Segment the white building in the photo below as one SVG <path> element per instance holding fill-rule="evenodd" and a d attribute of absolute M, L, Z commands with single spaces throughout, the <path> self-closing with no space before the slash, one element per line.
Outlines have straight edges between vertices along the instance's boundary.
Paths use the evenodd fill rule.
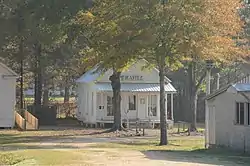
<path fill-rule="evenodd" d="M 147 63 L 144 59 L 133 65 L 126 71 L 122 72 L 121 81 L 121 94 L 122 102 L 121 100 L 122 119 L 127 119 L 134 120 L 138 118 L 141 120 L 152 120 L 156 124 L 160 122 L 160 97 L 159 93 L 160 89 L 159 84 L 159 71 L 155 68 L 151 69 L 153 70 L 142 69 Z M 99 72 L 93 72 L 97 70 L 94 68 L 87 72 L 77 80 L 78 86 L 78 107 L 77 116 L 78 120 L 84 123 L 88 124 L 109 123 L 113 123 L 112 98 L 112 89 L 109 78 L 112 74 L 112 70 L 109 70 L 101 75 Z M 169 94 L 171 101 L 166 100 L 166 104 L 166 108 L 168 108 L 167 103 L 171 103 L 171 107 L 167 110 L 168 116 L 168 122 L 173 122 L 173 96 L 175 92 L 176 94 L 176 89 L 171 85 L 170 81 L 166 76 L 165 92 L 166 90 L 166 99 Z"/>
<path fill-rule="evenodd" d="M 221 89 L 212 94 L 207 96 L 206 101 L 207 99 L 207 105 L 209 112 L 208 123 L 208 136 L 207 145 L 223 146 L 228 147 L 232 149 L 244 151 L 250 151 L 250 83 L 238 83 L 237 84 L 231 85 Z"/>
<path fill-rule="evenodd" d="M 1 63 L 0 64 L 0 109 L 0 127 L 3 128 L 10 128 L 14 127 L 15 124 L 14 113 L 16 98 L 16 84 L 17 74 L 5 65 Z"/>

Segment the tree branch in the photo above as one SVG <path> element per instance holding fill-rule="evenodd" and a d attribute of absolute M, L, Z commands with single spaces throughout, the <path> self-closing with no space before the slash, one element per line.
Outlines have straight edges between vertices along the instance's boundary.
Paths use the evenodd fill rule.
<path fill-rule="evenodd" d="M 206 72 L 204 72 L 202 76 L 200 78 L 196 86 L 195 85 L 195 90 L 198 91 L 198 90 L 206 76 Z"/>

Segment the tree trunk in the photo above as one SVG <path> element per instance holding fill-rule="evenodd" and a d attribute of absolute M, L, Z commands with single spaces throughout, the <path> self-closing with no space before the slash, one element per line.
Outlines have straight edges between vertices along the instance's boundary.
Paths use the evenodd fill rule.
<path fill-rule="evenodd" d="M 200 76 L 200 79 L 197 84 L 197 79 L 195 71 L 196 71 L 196 65 L 198 65 L 194 62 L 190 62 L 190 64 L 188 66 L 188 77 L 189 95 L 188 99 L 189 103 L 189 110 L 191 114 L 191 125 L 189 130 L 192 132 L 196 132 L 197 130 L 197 110 L 198 92 L 199 88 L 204 78 L 202 77 L 204 76 Z"/>
<path fill-rule="evenodd" d="M 165 95 L 165 58 L 162 54 L 159 68 L 160 86 L 160 133 L 161 131 L 160 138 L 160 145 L 166 145 L 168 144 L 167 133 L 167 128 L 166 113 L 165 100 L 166 102 Z"/>
<path fill-rule="evenodd" d="M 35 91 L 35 97 L 34 104 L 37 106 L 41 106 L 42 102 L 41 103 L 42 95 L 42 74 L 41 57 L 41 44 L 39 43 L 37 43 L 35 47 L 36 51 L 36 65 L 35 80 L 36 90 L 35 88 L 36 93 Z"/>
<path fill-rule="evenodd" d="M 20 109 L 24 109 L 24 90 L 23 85 L 24 81 L 23 77 L 24 75 L 23 60 L 24 62 L 23 57 L 23 41 L 21 38 L 20 47 L 19 45 L 20 60 Z"/>
<path fill-rule="evenodd" d="M 110 79 L 113 92 L 113 97 L 112 102 L 113 100 L 112 107 L 114 115 L 114 124 L 111 130 L 114 131 L 119 130 L 119 131 L 123 129 L 122 125 L 121 112 L 121 96 L 120 92 L 121 86 L 120 78 L 121 72 L 116 72 L 118 71 L 113 70 L 113 74 L 112 75 L 109 79 Z"/>
<path fill-rule="evenodd" d="M 191 100 L 191 105 L 192 115 L 192 119 L 190 129 L 191 132 L 193 132 L 197 131 L 197 104 L 198 96 L 197 92 L 193 92 L 195 93 L 192 93 Z"/>
<path fill-rule="evenodd" d="M 19 44 L 19 50 L 20 66 L 20 109 L 24 109 L 24 90 L 23 85 L 24 79 L 23 81 L 24 71 L 24 39 L 22 35 L 22 32 L 24 28 L 24 22 L 23 13 L 22 15 L 21 10 L 17 10 L 19 11 L 17 13 L 19 18 L 17 24 L 17 31 L 18 29 L 20 43 Z"/>
<path fill-rule="evenodd" d="M 37 105 L 36 103 L 37 99 L 36 100 L 37 96 L 37 77 L 36 72 L 35 70 L 33 74 L 34 76 L 34 103 L 32 104 Z"/>
<path fill-rule="evenodd" d="M 195 100 L 195 92 L 196 80 L 194 70 L 194 66 L 195 66 L 194 62 L 190 62 L 188 65 L 188 97 L 187 95 L 188 100 L 187 100 L 189 104 L 188 103 L 189 112 L 191 116 L 190 117 L 191 125 L 189 129 L 191 131 L 196 131 L 196 113 L 195 106 L 197 102 Z"/>
<path fill-rule="evenodd" d="M 44 79 L 44 84 L 43 99 L 43 104 L 44 106 L 48 106 L 49 104 L 49 95 L 48 80 L 46 79 Z"/>
<path fill-rule="evenodd" d="M 69 87 L 67 84 L 65 87 L 64 99 L 64 103 L 68 103 L 70 99 L 69 88 Z"/>

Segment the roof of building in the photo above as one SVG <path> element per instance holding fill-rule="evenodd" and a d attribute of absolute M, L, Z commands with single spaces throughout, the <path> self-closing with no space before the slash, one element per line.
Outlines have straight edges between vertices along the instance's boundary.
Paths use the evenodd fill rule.
<path fill-rule="evenodd" d="M 0 66 L 1 66 L 5 69 L 12 75 L 15 77 L 19 76 L 18 75 L 18 74 L 4 64 L 0 62 Z"/>
<path fill-rule="evenodd" d="M 102 71 L 98 70 L 98 65 L 95 66 L 91 69 L 89 70 L 85 73 L 79 78 L 75 81 L 78 83 L 88 83 L 96 81 L 102 74 Z"/>
<path fill-rule="evenodd" d="M 88 83 L 98 80 L 104 72 L 99 70 L 98 69 L 99 65 L 98 67 L 98 64 L 96 65 L 91 69 L 85 73 L 78 79 L 75 81 L 78 83 Z M 165 76 L 166 83 L 167 82 L 171 82 L 171 80 Z M 159 74 L 159 70 L 157 68 L 153 68 L 153 70 L 157 71 Z M 142 61 L 145 61 L 143 62 L 148 63 L 147 61 L 143 59 Z"/>
<path fill-rule="evenodd" d="M 207 96 L 206 95 L 206 100 L 209 100 L 223 93 L 228 90 L 228 88 L 232 87 L 238 92 L 250 92 L 250 84 L 248 83 L 237 83 L 235 84 L 230 84 L 222 88 Z"/>
<path fill-rule="evenodd" d="M 125 84 L 121 84 L 121 91 L 126 92 L 159 92 L 160 90 L 160 85 L 158 84 L 148 84 L 130 83 L 123 83 Z M 112 91 L 112 88 L 110 83 L 97 83 L 96 85 L 95 83 L 95 88 L 99 91 Z M 176 89 L 170 84 L 172 83 L 169 83 L 165 85 L 165 92 L 172 92 L 172 93 L 176 92 Z"/>
<path fill-rule="evenodd" d="M 235 89 L 236 91 L 241 92 L 250 92 L 250 84 L 248 83 L 239 83 L 232 85 Z"/>

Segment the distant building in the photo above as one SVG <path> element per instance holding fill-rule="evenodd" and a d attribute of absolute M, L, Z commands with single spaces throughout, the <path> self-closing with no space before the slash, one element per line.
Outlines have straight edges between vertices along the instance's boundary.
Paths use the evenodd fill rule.
<path fill-rule="evenodd" d="M 142 70 L 142 67 L 146 65 L 147 63 L 144 59 L 133 65 L 126 71 L 123 72 L 121 76 L 121 103 L 122 119 L 127 119 L 134 120 L 138 119 L 147 121 L 150 119 L 156 124 L 160 124 L 160 97 L 159 72 L 155 67 L 151 70 Z M 78 107 L 77 116 L 78 120 L 84 123 L 89 124 L 108 123 L 113 123 L 114 115 L 112 108 L 112 89 L 111 84 L 109 78 L 112 74 L 112 70 L 109 70 L 103 74 L 99 72 L 95 72 L 97 68 L 93 68 L 93 69 L 87 72 L 77 80 L 78 88 L 77 93 L 78 97 L 77 102 Z M 165 76 L 165 83 L 166 99 L 168 95 L 171 96 L 169 103 L 172 105 L 168 111 L 168 101 L 166 100 L 166 111 L 168 119 L 167 118 L 168 123 L 173 123 L 173 96 L 176 92 L 176 90 L 172 85 L 170 80 Z"/>

